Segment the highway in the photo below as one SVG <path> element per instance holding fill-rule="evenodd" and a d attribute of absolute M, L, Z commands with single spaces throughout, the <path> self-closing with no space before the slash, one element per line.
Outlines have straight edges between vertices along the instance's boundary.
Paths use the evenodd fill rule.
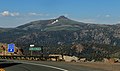
<path fill-rule="evenodd" d="M 0 60 L 0 68 L 6 69 L 4 70 L 7 71 L 107 71 L 109 70 L 105 70 L 97 68 L 93 68 L 85 66 L 79 65 L 75 63 L 63 62 L 59 62 L 45 61 L 28 61 L 14 60 Z"/>

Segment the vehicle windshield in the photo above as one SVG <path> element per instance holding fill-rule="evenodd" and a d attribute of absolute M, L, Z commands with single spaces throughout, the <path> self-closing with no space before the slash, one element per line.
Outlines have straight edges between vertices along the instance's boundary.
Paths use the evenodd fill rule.
<path fill-rule="evenodd" d="M 0 71 L 120 71 L 120 7 L 120 1 L 118 0 L 0 0 Z"/>

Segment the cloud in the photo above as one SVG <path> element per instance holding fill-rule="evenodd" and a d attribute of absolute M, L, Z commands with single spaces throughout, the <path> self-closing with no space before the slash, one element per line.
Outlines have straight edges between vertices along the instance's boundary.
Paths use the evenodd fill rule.
<path fill-rule="evenodd" d="M 105 17 L 109 18 L 110 17 L 112 16 L 110 15 L 105 15 Z"/>
<path fill-rule="evenodd" d="M 3 17 L 4 16 L 9 16 L 10 15 L 9 11 L 5 11 L 1 13 Z"/>
<path fill-rule="evenodd" d="M 46 14 L 38 13 L 30 12 L 32 13 L 28 13 L 28 15 L 33 16 L 49 16 L 49 14 Z"/>
<path fill-rule="evenodd" d="M 120 21 L 116 22 L 119 23 L 120 23 Z"/>
<path fill-rule="evenodd" d="M 29 13 L 29 15 L 34 16 L 40 15 L 41 17 L 42 14 L 33 13 Z"/>
<path fill-rule="evenodd" d="M 108 18 L 112 16 L 108 14 L 104 15 L 98 15 L 95 17 L 100 18 Z"/>
<path fill-rule="evenodd" d="M 0 15 L 5 16 L 19 16 L 19 13 L 17 12 L 12 12 L 14 13 L 7 11 L 2 11 L 4 12 L 0 13 Z"/>
<path fill-rule="evenodd" d="M 11 13 L 11 16 L 19 16 L 19 13 Z"/>
<path fill-rule="evenodd" d="M 81 20 L 77 19 L 76 20 L 76 21 L 88 23 L 97 23 L 95 19 L 79 19 Z"/>

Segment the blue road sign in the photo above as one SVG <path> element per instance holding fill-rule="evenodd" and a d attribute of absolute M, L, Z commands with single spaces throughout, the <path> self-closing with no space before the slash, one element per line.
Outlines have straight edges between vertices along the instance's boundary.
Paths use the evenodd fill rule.
<path fill-rule="evenodd" d="M 12 52 L 13 54 L 14 50 L 15 44 L 8 44 L 8 52 Z"/>

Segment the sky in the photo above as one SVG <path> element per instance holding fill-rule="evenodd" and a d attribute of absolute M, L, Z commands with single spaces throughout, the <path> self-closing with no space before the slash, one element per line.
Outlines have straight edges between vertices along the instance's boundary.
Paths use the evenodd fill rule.
<path fill-rule="evenodd" d="M 115 24 L 120 23 L 120 0 L 0 0 L 0 27 L 11 28 L 11 27 L 15 27 L 28 23 L 32 21 L 39 20 L 44 20 L 49 19 L 56 18 L 62 15 L 63 15 L 69 18 L 77 21 L 89 23 L 104 24 Z"/>

